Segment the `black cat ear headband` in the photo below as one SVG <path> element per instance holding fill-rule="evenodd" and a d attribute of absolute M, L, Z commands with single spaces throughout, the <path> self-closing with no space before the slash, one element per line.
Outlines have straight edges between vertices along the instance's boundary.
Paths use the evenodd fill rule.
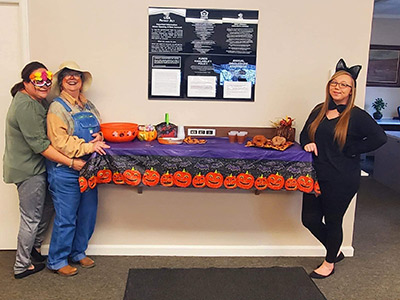
<path fill-rule="evenodd" d="M 338 62 L 336 66 L 336 72 L 340 71 L 341 70 L 348 72 L 354 80 L 355 82 L 357 78 L 359 73 L 361 70 L 362 66 L 360 65 L 356 65 L 349 68 L 346 65 L 345 61 L 341 58 Z"/>
<path fill-rule="evenodd" d="M 336 66 L 336 72 L 343 70 L 350 74 L 350 75 L 353 79 L 356 86 L 356 80 L 362 67 L 361 65 L 356 65 L 349 68 L 346 65 L 345 61 L 341 58 L 338 62 Z M 338 105 L 334 102 L 332 98 L 330 98 L 328 109 L 330 110 L 337 109 L 339 113 L 342 113 L 345 109 L 347 105 L 342 105 L 344 104 Z"/>

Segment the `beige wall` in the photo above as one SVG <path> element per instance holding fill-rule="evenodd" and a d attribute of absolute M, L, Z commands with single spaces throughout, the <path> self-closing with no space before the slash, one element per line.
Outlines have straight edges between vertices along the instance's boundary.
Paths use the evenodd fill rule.
<path fill-rule="evenodd" d="M 270 120 L 289 114 L 297 119 L 297 126 L 301 127 L 310 109 L 324 97 L 324 87 L 330 71 L 341 56 L 350 64 L 362 64 L 366 67 L 368 52 L 373 1 L 362 0 L 352 1 L 341 0 L 335 3 L 335 7 L 346 7 L 346 9 L 334 9 L 324 1 L 312 0 L 283 2 L 266 0 L 226 1 L 205 0 L 200 3 L 205 8 L 230 8 L 259 9 L 259 17 L 256 99 L 255 103 L 226 103 L 162 101 L 147 100 L 148 15 L 147 10 L 149 6 L 164 6 L 166 1 L 105 1 L 89 0 L 85 1 L 33 0 L 29 3 L 30 15 L 31 58 L 45 61 L 54 71 L 63 60 L 74 59 L 94 74 L 93 86 L 88 95 L 103 113 L 104 121 L 134 121 L 138 123 L 157 123 L 163 120 L 164 113 L 169 111 L 171 121 L 177 124 L 212 125 L 251 125 L 257 126 L 270 125 Z M 171 7 L 198 7 L 200 2 L 192 0 L 168 1 Z M 364 95 L 365 67 L 358 80 L 360 88 L 358 102 L 363 103 Z M 44 30 L 37 30 L 37 25 L 44 23 L 51 25 Z"/>
<path fill-rule="evenodd" d="M 187 125 L 270 126 L 270 121 L 288 115 L 296 119 L 296 128 L 300 130 L 311 108 L 323 99 L 326 81 L 339 58 L 343 57 L 349 65 L 360 64 L 366 66 L 368 53 L 373 1 L 358 0 L 354 1 L 338 0 L 334 5 L 318 0 L 291 1 L 249 0 L 201 1 L 201 8 L 259 9 L 256 99 L 254 103 L 170 101 L 148 101 L 147 96 L 148 19 L 147 10 L 149 6 L 165 6 L 165 1 L 94 1 L 30 0 L 29 5 L 29 17 L 31 58 L 45 62 L 49 68 L 55 70 L 62 61 L 72 59 L 91 71 L 95 79 L 87 97 L 94 101 L 102 113 L 103 121 L 130 121 L 138 123 L 160 123 L 165 112 L 169 112 L 171 123 Z M 146 190 L 141 195 L 126 187 L 100 186 L 100 200 L 97 229 L 91 241 L 91 253 L 172 254 L 205 254 L 219 253 L 227 255 L 242 253 L 250 255 L 307 255 L 324 253 L 320 246 L 300 224 L 301 193 L 267 192 L 257 196 L 247 192 L 205 191 L 176 191 Z M 345 245 L 351 253 L 352 226 L 354 205 L 346 221 Z M 366 73 L 364 68 L 359 77 L 358 104 L 363 105 Z M 167 1 L 170 7 L 199 7 L 199 2 L 191 0 Z"/>

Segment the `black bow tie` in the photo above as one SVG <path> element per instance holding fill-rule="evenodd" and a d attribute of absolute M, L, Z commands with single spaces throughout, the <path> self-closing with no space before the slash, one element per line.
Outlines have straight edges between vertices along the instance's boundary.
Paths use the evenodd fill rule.
<path fill-rule="evenodd" d="M 344 104 L 337 105 L 331 98 L 329 102 L 328 109 L 331 110 L 335 109 L 340 113 L 341 113 L 346 109 L 347 105 L 342 105 Z"/>

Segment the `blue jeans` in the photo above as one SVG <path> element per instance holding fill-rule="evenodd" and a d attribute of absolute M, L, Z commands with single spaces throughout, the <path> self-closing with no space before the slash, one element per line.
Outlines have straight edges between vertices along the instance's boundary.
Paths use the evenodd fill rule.
<path fill-rule="evenodd" d="M 95 227 L 98 200 L 97 187 L 81 193 L 78 180 L 79 176 L 79 172 L 64 166 L 57 166 L 52 162 L 47 162 L 47 167 L 49 187 L 53 200 L 56 214 L 55 216 L 53 230 L 50 244 L 48 260 L 48 269 L 57 270 L 67 265 L 69 259 L 76 262 L 86 257 L 85 252 L 88 246 L 88 242 L 92 235 Z"/>

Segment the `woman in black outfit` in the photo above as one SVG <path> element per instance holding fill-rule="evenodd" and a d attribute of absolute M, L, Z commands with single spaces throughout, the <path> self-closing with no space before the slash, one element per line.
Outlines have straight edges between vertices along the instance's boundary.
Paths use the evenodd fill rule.
<path fill-rule="evenodd" d="M 320 279 L 328 277 L 334 273 L 334 264 L 344 258 L 343 252 L 339 252 L 343 238 L 342 224 L 344 215 L 352 199 L 359 187 L 361 170 L 360 165 L 360 154 L 375 150 L 386 142 L 386 135 L 382 128 L 374 121 L 368 113 L 354 105 L 356 93 L 356 79 L 362 66 L 347 67 L 343 59 L 340 59 L 336 67 L 336 72 L 328 82 L 326 88 L 326 97 L 325 102 L 318 105 L 312 110 L 300 135 L 300 142 L 305 151 L 313 153 L 313 163 L 317 176 L 321 192 L 319 196 L 303 193 L 302 223 L 324 246 L 327 252 L 324 262 L 310 274 L 311 277 Z"/>

